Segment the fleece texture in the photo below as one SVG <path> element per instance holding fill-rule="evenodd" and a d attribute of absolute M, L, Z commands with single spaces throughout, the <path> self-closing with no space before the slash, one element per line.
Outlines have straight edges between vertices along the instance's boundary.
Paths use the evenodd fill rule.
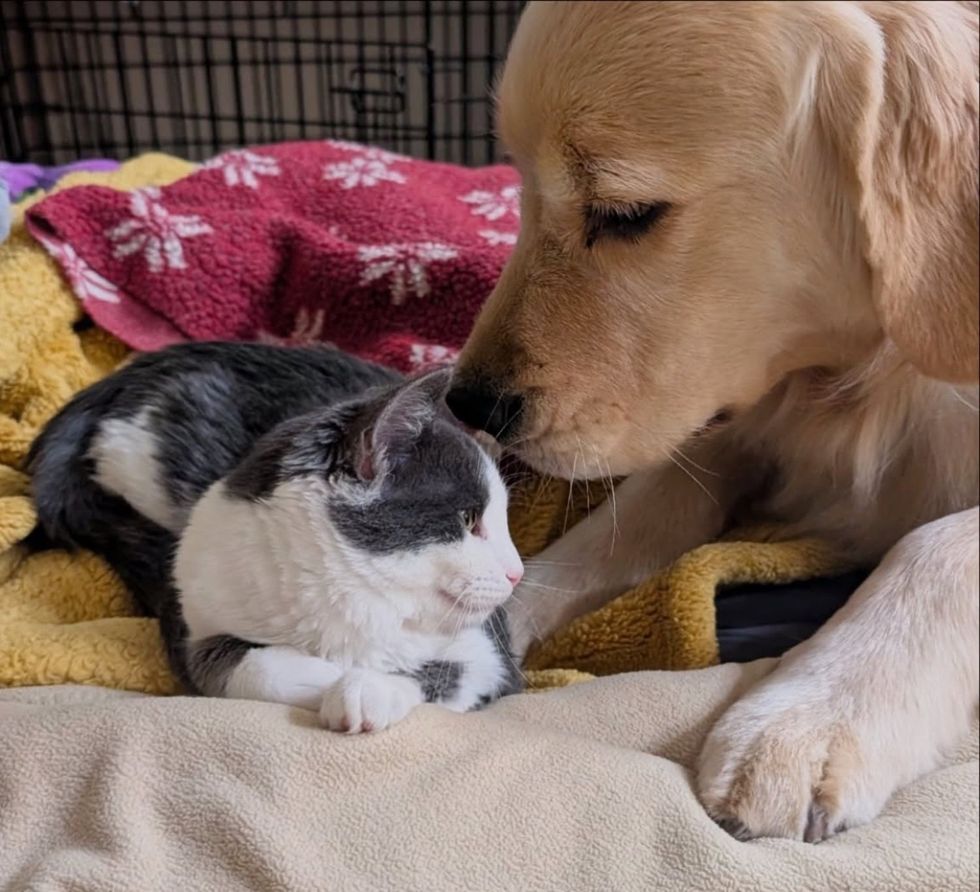
<path fill-rule="evenodd" d="M 178 688 L 167 666 L 155 620 L 136 616 L 131 598 L 110 569 L 94 554 L 47 551 L 31 555 L 19 543 L 32 531 L 36 520 L 29 493 L 29 480 L 18 468 L 32 440 L 42 426 L 74 393 L 108 373 L 127 357 L 128 348 L 105 331 L 83 324 L 83 312 L 60 268 L 24 229 L 23 212 L 42 197 L 39 193 L 16 206 L 10 238 L 0 246 L 0 686 L 73 682 L 170 694 Z M 147 155 L 113 173 L 75 173 L 62 180 L 57 189 L 93 182 L 110 182 L 121 189 L 176 180 L 194 169 L 189 163 L 162 155 Z"/>
<path fill-rule="evenodd" d="M 20 207 L 10 242 L 0 247 L 0 688 L 0 885 L 4 889 L 171 890 L 175 889 L 406 890 L 718 890 L 722 892 L 838 892 L 965 892 L 978 887 L 977 734 L 942 767 L 897 793 L 874 823 L 815 846 L 781 840 L 735 841 L 709 820 L 692 792 L 692 768 L 705 733 L 726 705 L 772 667 L 768 661 L 689 672 L 623 671 L 653 667 L 692 668 L 716 661 L 713 594 L 720 581 L 798 579 L 828 571 L 838 563 L 819 543 L 706 545 L 618 601 L 563 631 L 535 654 L 534 686 L 560 688 L 507 698 L 478 713 L 459 716 L 426 705 L 382 735 L 352 738 L 323 731 L 312 714 L 268 704 L 138 694 L 175 694 L 154 621 L 134 616 L 131 600 L 112 572 L 93 555 L 48 551 L 31 555 L 20 542 L 35 525 L 27 479 L 15 469 L 40 426 L 75 392 L 125 360 L 127 346 L 98 328 L 85 328 L 78 303 L 53 262 L 25 233 Z M 524 479 L 515 490 L 511 525 L 526 554 L 540 549 L 588 507 L 589 495 L 554 481 Z M 69 179 L 119 189 L 165 184 L 193 170 L 186 162 L 151 155 L 129 162 L 113 175 Z"/>
<path fill-rule="evenodd" d="M 83 310 L 92 313 L 104 304 L 118 308 L 105 294 L 123 294 L 112 282 L 93 291 L 92 270 L 65 260 L 80 253 L 64 243 L 52 246 L 49 226 L 41 235 L 83 298 L 81 306 L 50 256 L 24 231 L 23 212 L 42 220 L 35 198 L 18 207 L 12 238 L 0 248 L 0 378 L 0 686 L 79 683 L 161 694 L 175 693 L 178 686 L 168 670 L 154 620 L 135 616 L 132 601 L 111 570 L 93 554 L 47 551 L 31 555 L 19 542 L 30 533 L 35 521 L 27 478 L 16 469 L 40 426 L 77 390 L 107 373 L 127 356 L 127 346 L 101 328 L 83 328 Z M 599 675 L 641 669 L 692 669 L 718 662 L 713 599 L 719 585 L 740 582 L 781 582 L 818 576 L 844 567 L 823 545 L 812 542 L 766 543 L 731 542 L 705 546 L 593 615 L 581 618 L 529 655 L 527 676 L 533 688 L 562 685 Z M 189 163 L 157 154 L 132 160 L 111 174 L 73 174 L 41 206 L 73 208 L 72 200 L 96 215 L 94 199 L 125 210 L 135 188 L 176 188 L 199 177 L 224 176 L 219 165 L 198 171 Z M 568 484 L 523 473 L 513 489 L 510 520 L 515 541 L 525 557 L 539 551 L 599 501 L 601 487 L 568 489 Z M 394 344 L 418 344 L 416 332 L 403 326 L 392 336 L 390 319 L 375 308 L 359 330 L 365 341 L 377 346 L 365 354 L 383 360 Z M 471 298 L 482 300 L 491 284 L 489 272 Z M 344 143 L 330 157 L 360 157 Z M 128 312 L 128 323 L 142 325 L 149 318 Z M 385 161 L 397 171 L 420 162 Z M 222 302 L 203 299 L 204 284 L 197 301 L 205 306 Z M 141 287 L 137 270 L 130 288 L 133 294 Z M 412 351 L 402 355 L 402 367 L 412 365 Z M 482 251 L 487 264 L 497 264 L 496 255 Z M 279 157 L 279 170 L 290 170 L 285 157 Z M 142 332 L 162 330 L 156 321 Z M 454 185 L 453 194 L 473 184 Z M 275 329 L 275 317 L 263 321 Z M 488 193 L 492 183 L 479 181 Z M 120 262 L 134 262 L 127 253 Z"/>
<path fill-rule="evenodd" d="M 481 712 L 459 716 L 425 705 L 383 734 L 352 737 L 325 732 L 312 714 L 268 704 L 177 697 L 161 698 L 61 686 L 0 691 L 0 889 L 164 892 L 175 890 L 343 890 L 347 892 L 447 892 L 616 890 L 620 892 L 969 892 L 978 886 L 977 733 L 941 767 L 897 793 L 874 822 L 817 845 L 774 839 L 738 842 L 709 820 L 692 791 L 693 765 L 709 724 L 742 689 L 770 669 L 770 660 L 698 671 L 626 673 L 552 691 L 505 698 Z"/>
<path fill-rule="evenodd" d="M 520 187 L 515 169 L 504 165 L 472 169 L 418 160 L 350 143 L 324 140 L 257 147 L 223 153 L 167 187 L 148 186 L 126 193 L 95 185 L 61 192 L 30 208 L 27 223 L 64 268 L 89 314 L 101 326 L 137 349 L 154 349 L 182 339 L 266 339 L 296 343 L 328 340 L 344 350 L 406 371 L 452 358 L 467 336 L 517 237 Z"/>

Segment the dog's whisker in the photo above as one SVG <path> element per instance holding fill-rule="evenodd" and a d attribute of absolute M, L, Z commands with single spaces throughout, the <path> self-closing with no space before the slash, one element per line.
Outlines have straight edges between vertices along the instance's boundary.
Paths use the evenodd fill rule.
<path fill-rule="evenodd" d="M 955 399 L 975 413 L 978 411 L 978 405 L 971 402 L 962 394 L 955 389 L 951 389 L 950 391 Z"/>
<path fill-rule="evenodd" d="M 583 482 L 584 482 L 586 493 L 586 509 L 587 517 L 591 517 L 591 493 L 587 474 Z M 583 466 L 585 463 L 585 459 L 583 449 L 583 445 L 580 437 L 576 434 L 576 439 L 578 446 L 578 453 L 583 455 Z"/>
<path fill-rule="evenodd" d="M 717 472 L 704 467 L 695 461 L 682 451 L 681 447 L 675 447 L 673 451 L 677 456 L 685 461 L 690 465 L 706 474 L 715 477 L 720 477 L 721 475 Z"/>
<path fill-rule="evenodd" d="M 490 412 L 487 417 L 488 422 L 492 419 L 503 398 L 503 393 L 501 390 Z M 501 434 L 506 426 L 506 421 L 501 426 L 497 433 L 492 435 L 494 439 L 499 441 L 500 434 Z"/>
<path fill-rule="evenodd" d="M 617 509 L 615 497 L 615 484 L 609 468 L 608 462 L 605 462 L 606 470 L 602 472 L 603 460 L 598 448 L 594 444 L 590 444 L 594 457 L 595 465 L 599 473 L 599 480 L 602 484 L 611 513 L 612 519 L 612 525 L 609 552 L 611 557 L 614 552 L 618 531 Z M 590 494 L 587 489 L 587 497 L 591 503 Z"/>
<path fill-rule="evenodd" d="M 571 475 L 568 481 L 568 485 L 564 518 L 563 522 L 562 535 L 567 533 L 569 516 L 573 497 L 574 486 L 576 479 L 576 475 L 579 455 L 576 451 Z"/>
<path fill-rule="evenodd" d="M 668 459 L 696 484 L 702 491 L 715 505 L 720 507 L 720 503 L 703 482 L 699 479 L 686 467 L 678 460 L 670 451 L 664 453 Z"/>
<path fill-rule="evenodd" d="M 608 497 L 612 518 L 612 529 L 610 545 L 610 557 L 614 553 L 616 541 L 618 537 L 619 533 L 616 497 L 616 486 L 607 460 L 606 465 L 608 484 Z"/>

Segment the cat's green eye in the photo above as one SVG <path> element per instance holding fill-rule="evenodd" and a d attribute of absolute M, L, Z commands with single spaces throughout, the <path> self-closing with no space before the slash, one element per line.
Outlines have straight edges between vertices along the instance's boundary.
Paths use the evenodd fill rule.
<path fill-rule="evenodd" d="M 469 509 L 461 512 L 460 515 L 465 528 L 470 532 L 474 532 L 480 521 L 480 514 L 475 510 Z"/>

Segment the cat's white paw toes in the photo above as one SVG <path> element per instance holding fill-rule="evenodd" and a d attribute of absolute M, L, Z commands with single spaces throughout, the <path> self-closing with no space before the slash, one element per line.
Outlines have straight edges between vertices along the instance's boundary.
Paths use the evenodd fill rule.
<path fill-rule="evenodd" d="M 867 729 L 836 711 L 830 703 L 813 703 L 787 709 L 769 709 L 752 697 L 734 705 L 709 734 L 701 754 L 697 783 L 700 798 L 710 814 L 736 838 L 779 837 L 817 842 L 847 828 L 863 824 L 875 818 L 896 785 L 896 773 L 890 768 L 888 754 L 869 744 Z"/>
<path fill-rule="evenodd" d="M 413 679 L 387 674 L 365 669 L 351 669 L 325 691 L 320 710 L 321 723 L 332 731 L 351 734 L 376 732 L 384 729 L 405 717 L 413 708 L 424 701 L 419 683 Z"/>

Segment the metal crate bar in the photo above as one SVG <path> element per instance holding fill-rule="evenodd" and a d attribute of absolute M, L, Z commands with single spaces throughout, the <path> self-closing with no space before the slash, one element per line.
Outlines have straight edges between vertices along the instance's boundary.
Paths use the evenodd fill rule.
<path fill-rule="evenodd" d="M 56 164 L 84 156 L 126 157 L 152 148 L 198 160 L 235 145 L 332 137 L 362 141 L 418 156 L 469 164 L 489 163 L 498 159 L 493 130 L 492 84 L 524 2 L 520 0 L 211 0 L 28 0 L 0 5 L 0 158 Z"/>

